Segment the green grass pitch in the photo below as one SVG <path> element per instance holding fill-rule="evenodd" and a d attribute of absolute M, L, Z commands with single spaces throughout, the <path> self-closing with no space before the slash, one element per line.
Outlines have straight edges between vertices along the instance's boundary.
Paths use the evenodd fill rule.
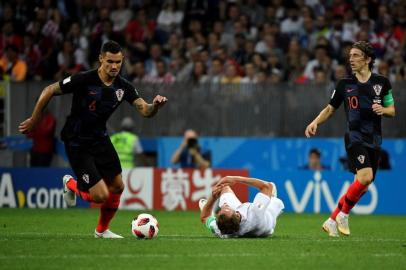
<path fill-rule="evenodd" d="M 406 216 L 351 216 L 350 223 L 352 233 L 351 237 L 329 238 L 321 229 L 321 225 L 328 215 L 283 214 L 279 219 L 274 237 L 258 239 L 216 239 L 200 224 L 198 212 L 166 212 L 156 211 L 152 212 L 160 222 L 160 232 L 155 240 L 136 240 L 131 236 L 130 223 L 133 217 L 139 213 L 134 211 L 119 211 L 111 226 L 112 231 L 123 235 L 126 239 L 93 239 L 93 232 L 98 216 L 96 209 L 45 210 L 23 209 L 0 209 L 0 269 L 74 269 L 136 269 L 228 269 L 232 270 L 243 269 L 360 269 L 406 269 Z"/>

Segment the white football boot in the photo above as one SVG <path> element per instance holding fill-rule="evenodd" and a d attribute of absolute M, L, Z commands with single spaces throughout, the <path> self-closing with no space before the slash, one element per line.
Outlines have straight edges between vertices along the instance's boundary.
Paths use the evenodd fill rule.
<path fill-rule="evenodd" d="M 199 200 L 199 208 L 201 212 L 202 210 L 206 204 L 207 203 L 207 199 L 203 198 Z"/>
<path fill-rule="evenodd" d="M 328 233 L 330 237 L 339 237 L 339 234 L 337 228 L 337 222 L 330 218 L 323 223 L 322 228 L 324 231 Z"/>
<path fill-rule="evenodd" d="M 116 234 L 107 229 L 107 230 L 101 233 L 100 233 L 95 230 L 94 234 L 95 238 L 99 238 L 114 239 L 120 239 L 124 238 L 123 236 Z"/>
<path fill-rule="evenodd" d="M 349 215 L 342 212 L 340 212 L 336 217 L 337 226 L 340 233 L 346 236 L 349 236 L 350 234 L 349 224 L 348 219 L 349 219 Z"/>
<path fill-rule="evenodd" d="M 63 197 L 68 207 L 72 207 L 76 206 L 76 194 L 71 190 L 67 187 L 67 184 L 70 179 L 73 178 L 71 175 L 65 175 L 63 178 Z"/>

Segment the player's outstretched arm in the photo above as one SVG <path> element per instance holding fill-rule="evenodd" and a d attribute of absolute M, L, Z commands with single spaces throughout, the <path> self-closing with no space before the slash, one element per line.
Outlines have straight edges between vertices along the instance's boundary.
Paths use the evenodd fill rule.
<path fill-rule="evenodd" d="M 258 179 L 239 176 L 226 176 L 221 179 L 216 185 L 216 186 L 220 187 L 227 186 L 231 186 L 235 184 L 236 183 L 240 183 L 255 187 L 259 189 L 261 193 L 271 196 L 273 187 L 271 183 Z"/>
<path fill-rule="evenodd" d="M 335 109 L 331 104 L 327 105 L 311 123 L 306 127 L 305 132 L 305 136 L 308 138 L 315 135 L 316 134 L 318 125 L 323 123 L 328 120 L 335 111 Z"/>
<path fill-rule="evenodd" d="M 157 95 L 153 100 L 152 104 L 147 103 L 144 99 L 140 98 L 136 99 L 133 103 L 139 113 L 144 117 L 145 117 L 149 118 L 154 116 L 158 111 L 158 109 L 165 105 L 168 100 L 167 98 L 163 96 Z"/>
<path fill-rule="evenodd" d="M 24 134 L 26 134 L 30 132 L 35 126 L 39 120 L 43 111 L 53 96 L 62 94 L 62 92 L 59 85 L 59 81 L 44 88 L 34 108 L 32 115 L 27 119 L 20 123 L 19 127 L 19 131 Z"/>
<path fill-rule="evenodd" d="M 208 218 L 212 215 L 212 211 L 214 206 L 214 204 L 216 201 L 220 196 L 221 195 L 222 187 L 218 186 L 214 186 L 212 189 L 212 193 L 208 199 L 207 202 L 201 211 L 200 218 L 201 222 L 204 224 L 205 224 Z"/>

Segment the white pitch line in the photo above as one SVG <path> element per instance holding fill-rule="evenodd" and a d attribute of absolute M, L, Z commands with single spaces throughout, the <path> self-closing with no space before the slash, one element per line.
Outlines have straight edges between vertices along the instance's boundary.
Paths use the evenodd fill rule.
<path fill-rule="evenodd" d="M 0 260 L 30 259 L 39 259 L 43 260 L 52 259 L 78 259 L 97 258 L 101 259 L 106 258 L 119 258 L 123 259 L 144 258 L 183 258 L 187 257 L 194 258 L 199 258 L 206 257 L 204 258 L 221 257 L 230 257 L 235 258 L 236 256 L 241 257 L 269 257 L 270 254 L 262 253 L 227 253 L 223 254 L 215 253 L 173 254 L 164 254 L 160 253 L 152 254 L 140 254 L 116 254 L 112 255 L 102 254 L 82 254 L 60 255 L 32 255 L 28 254 L 22 255 L 13 255 L 7 256 L 1 255 Z M 369 255 L 376 257 L 405 257 L 405 255 L 400 253 L 386 253 L 378 254 L 380 253 L 371 254 Z M 299 253 L 294 256 L 305 258 L 314 257 L 324 257 L 324 254 L 306 253 Z"/>

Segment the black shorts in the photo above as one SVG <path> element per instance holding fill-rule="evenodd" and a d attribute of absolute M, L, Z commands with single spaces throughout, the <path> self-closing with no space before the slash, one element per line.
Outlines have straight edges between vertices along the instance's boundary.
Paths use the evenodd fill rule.
<path fill-rule="evenodd" d="M 109 181 L 113 180 L 114 177 L 122 172 L 120 162 L 117 154 L 110 140 L 107 138 L 104 140 L 99 142 L 86 145 L 81 144 L 79 145 L 65 142 L 65 148 L 71 166 L 77 178 L 77 188 L 82 191 L 87 191 L 102 179 Z"/>
<path fill-rule="evenodd" d="M 380 156 L 380 150 L 363 146 L 364 145 L 355 145 L 348 149 L 347 150 L 349 170 L 353 173 L 356 174 L 358 170 L 370 167 L 373 171 L 373 178 L 375 178 L 376 173 Z"/>

